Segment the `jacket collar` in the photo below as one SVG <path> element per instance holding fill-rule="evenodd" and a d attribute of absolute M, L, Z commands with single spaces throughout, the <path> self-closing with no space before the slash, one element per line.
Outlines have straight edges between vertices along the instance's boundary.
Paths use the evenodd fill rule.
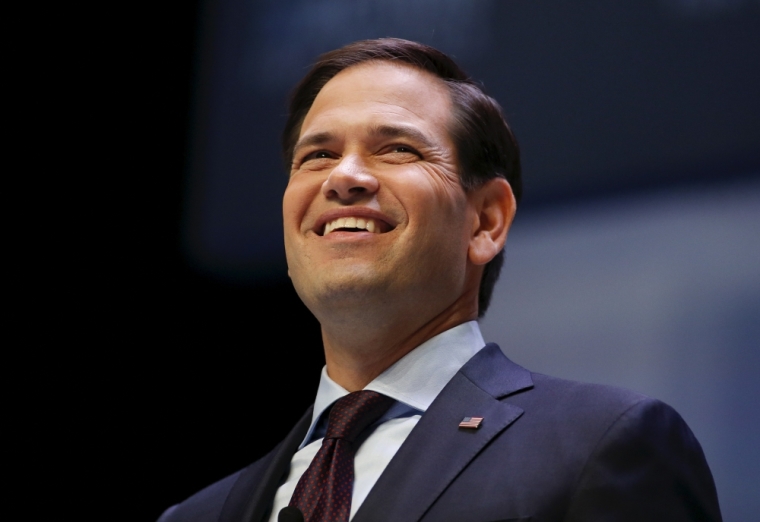
<path fill-rule="evenodd" d="M 353 522 L 377 522 L 391 520 L 398 522 L 417 522 L 449 485 L 491 440 L 517 420 L 524 413 L 520 407 L 499 400 L 512 394 L 531 388 L 533 383 L 529 372 L 509 360 L 495 344 L 488 344 L 461 369 L 438 396 L 391 461 L 354 517 Z M 468 430 L 457 427 L 463 418 L 470 416 L 484 417 L 482 424 L 478 430 Z"/>

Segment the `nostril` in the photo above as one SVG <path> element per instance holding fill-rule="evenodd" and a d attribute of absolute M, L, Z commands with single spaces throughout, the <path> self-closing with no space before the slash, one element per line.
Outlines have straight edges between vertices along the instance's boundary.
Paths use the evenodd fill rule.
<path fill-rule="evenodd" d="M 360 197 L 364 197 L 368 194 L 374 192 L 378 189 L 378 181 L 373 174 L 363 168 L 359 168 L 349 162 L 340 165 L 330 172 L 322 187 L 323 194 L 328 198 L 349 199 Z"/>

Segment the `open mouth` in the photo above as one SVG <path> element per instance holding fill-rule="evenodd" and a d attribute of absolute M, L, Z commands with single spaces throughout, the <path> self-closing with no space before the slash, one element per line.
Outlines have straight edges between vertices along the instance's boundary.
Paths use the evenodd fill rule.
<path fill-rule="evenodd" d="M 326 222 L 320 235 L 326 236 L 334 232 L 367 232 L 375 234 L 381 234 L 390 231 L 393 227 L 384 221 L 366 217 L 340 217 Z"/>

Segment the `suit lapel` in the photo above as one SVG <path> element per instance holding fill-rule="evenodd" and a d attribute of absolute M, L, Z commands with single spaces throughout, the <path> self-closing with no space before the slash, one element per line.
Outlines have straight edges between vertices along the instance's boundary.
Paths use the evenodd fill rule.
<path fill-rule="evenodd" d="M 243 470 L 231 490 L 220 515 L 219 522 L 259 522 L 266 516 L 282 478 L 288 471 L 291 460 L 307 432 L 311 422 L 312 408 L 309 408 L 305 414 L 281 443 L 268 455 L 262 460 L 260 467 L 254 464 Z"/>
<path fill-rule="evenodd" d="M 417 522 L 449 485 L 492 439 L 516 420 L 524 411 L 518 407 L 498 400 L 516 392 L 533 386 L 532 380 L 528 371 L 509 361 L 496 344 L 489 344 L 468 362 L 447 385 L 427 410 L 389 464 L 354 517 L 352 522 L 372 522 L 376 521 Z M 484 417 L 482 424 L 478 430 L 458 429 L 458 424 L 466 416 Z"/>

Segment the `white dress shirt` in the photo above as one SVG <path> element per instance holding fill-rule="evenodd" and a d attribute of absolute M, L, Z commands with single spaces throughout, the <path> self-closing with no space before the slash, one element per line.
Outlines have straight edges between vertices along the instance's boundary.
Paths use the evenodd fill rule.
<path fill-rule="evenodd" d="M 485 345 L 477 321 L 470 321 L 450 329 L 430 339 L 410 352 L 367 385 L 364 389 L 379 392 L 398 401 L 369 429 L 370 433 L 357 449 L 354 462 L 355 472 L 350 518 L 352 518 L 390 461 L 429 406 L 449 381 L 469 359 Z M 277 522 L 279 510 L 288 505 L 297 484 L 321 446 L 327 423 L 327 415 L 322 414 L 336 401 L 349 393 L 329 377 L 323 367 L 315 403 L 311 425 L 304 440 L 292 459 L 288 477 L 276 492 L 270 522 Z"/>

